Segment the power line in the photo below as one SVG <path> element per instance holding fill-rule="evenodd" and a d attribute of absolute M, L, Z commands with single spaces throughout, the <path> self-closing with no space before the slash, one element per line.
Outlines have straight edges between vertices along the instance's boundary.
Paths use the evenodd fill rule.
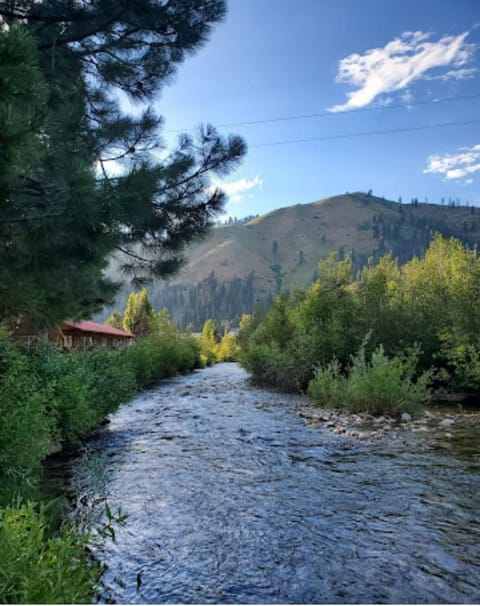
<path fill-rule="evenodd" d="M 480 123 L 480 119 L 475 120 L 440 123 L 411 127 L 391 129 L 382 130 L 366 131 L 355 133 L 340 134 L 298 139 L 294 139 L 279 141 L 253 144 L 249 145 L 250 148 L 274 146 L 317 141 L 321 141 L 352 138 L 366 136 L 401 133 L 424 130 L 454 126 L 460 126 Z"/>
<path fill-rule="evenodd" d="M 334 112 L 326 111 L 317 113 L 292 115 L 288 116 L 282 116 L 274 118 L 267 118 L 248 121 L 243 121 L 219 124 L 216 125 L 217 128 L 222 128 L 244 126 L 250 126 L 269 123 L 293 121 L 298 120 L 348 114 L 369 112 L 383 110 L 414 107 L 424 105 L 455 101 L 460 100 L 470 100 L 480 97 L 480 93 L 476 93 L 472 95 L 458 96 L 453 96 L 414 102 L 393 104 L 388 105 L 354 109 L 343 112 Z M 187 128 L 183 129 L 166 130 L 164 134 L 187 132 L 195 130 L 194 128 Z"/>

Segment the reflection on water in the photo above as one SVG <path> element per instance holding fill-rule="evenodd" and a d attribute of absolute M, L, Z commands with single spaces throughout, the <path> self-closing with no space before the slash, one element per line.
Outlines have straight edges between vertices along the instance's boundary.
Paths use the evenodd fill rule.
<path fill-rule="evenodd" d="M 294 411 L 300 399 L 249 387 L 244 373 L 236 364 L 224 364 L 165 382 L 122 408 L 96 439 L 91 442 L 83 456 L 71 462 L 72 473 L 71 488 L 78 502 L 78 514 L 99 525 L 105 498 L 112 509 L 120 508 L 129 516 L 125 526 L 117 530 L 117 540 L 95 547 L 98 557 L 107 567 L 102 580 L 100 602 L 135 603 L 335 603 L 368 602 L 465 603 L 480 602 L 480 455 L 478 450 L 480 427 L 472 423 L 450 429 L 452 438 L 413 436 L 406 446 L 357 442 L 307 426 Z"/>

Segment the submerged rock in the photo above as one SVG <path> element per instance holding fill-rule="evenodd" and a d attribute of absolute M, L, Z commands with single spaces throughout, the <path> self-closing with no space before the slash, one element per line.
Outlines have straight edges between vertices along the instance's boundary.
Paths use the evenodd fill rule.
<path fill-rule="evenodd" d="M 455 424 L 455 419 L 451 417 L 447 417 L 440 422 L 440 426 L 445 427 L 445 426 L 449 426 Z"/>

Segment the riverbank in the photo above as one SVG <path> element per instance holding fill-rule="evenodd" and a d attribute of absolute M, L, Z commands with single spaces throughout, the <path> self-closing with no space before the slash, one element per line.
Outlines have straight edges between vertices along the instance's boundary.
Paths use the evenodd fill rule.
<path fill-rule="evenodd" d="M 311 426 L 319 427 L 332 434 L 364 441 L 373 441 L 406 442 L 410 438 L 419 434 L 428 438 L 443 439 L 447 440 L 453 437 L 452 430 L 462 428 L 471 423 L 476 423 L 480 427 L 480 410 L 467 410 L 460 407 L 433 407 L 424 411 L 421 416 L 414 418 L 410 415 L 405 413 L 399 418 L 384 415 L 376 416 L 365 413 L 352 413 L 320 407 L 312 401 L 306 399 L 297 408 L 298 414 Z"/>
<path fill-rule="evenodd" d="M 37 489 L 42 473 L 42 464 L 50 454 L 77 446 L 93 434 L 106 416 L 116 411 L 121 403 L 129 401 L 137 391 L 161 379 L 191 370 L 200 364 L 198 342 L 190 334 L 170 326 L 168 331 L 140 339 L 128 348 L 110 351 L 103 348 L 64 353 L 45 343 L 23 348 L 6 337 L 0 338 L 0 455 L 0 524 L 3 530 L 0 545 L 0 561 L 8 563 L 0 576 L 0 603 L 90 603 L 95 595 L 100 569 L 88 553 L 89 534 L 79 530 L 75 524 L 66 521 L 67 515 L 52 516 L 52 507 L 42 504 L 42 496 Z"/>

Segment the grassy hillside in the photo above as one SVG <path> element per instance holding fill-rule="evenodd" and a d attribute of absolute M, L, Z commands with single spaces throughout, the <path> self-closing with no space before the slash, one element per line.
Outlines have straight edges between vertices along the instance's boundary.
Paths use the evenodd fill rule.
<path fill-rule="evenodd" d="M 152 284 L 148 290 L 155 308 L 168 307 L 175 320 L 181 324 L 192 323 L 197 329 L 206 317 L 235 320 L 241 312 L 251 312 L 257 300 L 270 299 L 284 288 L 304 287 L 312 282 L 319 260 L 333 250 L 339 251 L 340 255 L 351 253 L 355 272 L 359 272 L 365 264 L 376 260 L 389 250 L 402 261 L 425 252 L 433 232 L 438 231 L 447 236 L 456 236 L 471 245 L 476 245 L 480 240 L 480 209 L 472 207 L 455 207 L 430 204 L 401 204 L 366 194 L 354 193 L 329 198 L 308 204 L 300 204 L 279 209 L 257 218 L 246 224 L 238 223 L 215 228 L 205 240 L 194 245 L 187 251 L 189 261 L 175 280 L 168 284 Z M 117 307 L 122 307 L 128 293 L 128 288 L 119 296 Z"/>

